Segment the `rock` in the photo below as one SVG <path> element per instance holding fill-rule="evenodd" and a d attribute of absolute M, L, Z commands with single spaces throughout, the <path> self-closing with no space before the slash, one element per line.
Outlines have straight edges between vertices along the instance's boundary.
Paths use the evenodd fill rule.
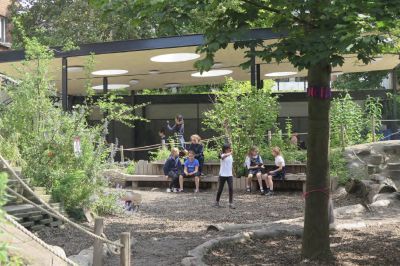
<path fill-rule="evenodd" d="M 369 205 L 372 207 L 386 207 L 390 205 L 391 201 L 389 200 L 380 200 L 376 201 Z"/>
<path fill-rule="evenodd" d="M 381 154 L 377 154 L 375 155 L 371 155 L 368 160 L 369 163 L 373 165 L 379 165 L 384 162 L 384 158 Z"/>
<path fill-rule="evenodd" d="M 335 212 L 335 215 L 341 216 L 359 214 L 365 212 L 365 210 L 364 206 L 360 204 L 355 204 L 357 205 L 343 206 L 345 207 L 336 208 L 334 212 Z"/>
<path fill-rule="evenodd" d="M 400 163 L 388 163 L 387 165 L 387 169 L 390 170 L 400 170 Z"/>
<path fill-rule="evenodd" d="M 59 246 L 55 246 L 49 245 L 55 252 L 61 256 L 66 258 L 66 254 L 64 250 L 60 247 Z"/>
<path fill-rule="evenodd" d="M 386 177 L 380 174 L 372 174 L 371 176 L 371 180 L 373 180 L 377 182 L 383 181 L 387 178 Z"/>
<path fill-rule="evenodd" d="M 159 188 L 152 188 L 151 191 L 159 191 Z"/>
<path fill-rule="evenodd" d="M 355 152 L 357 155 L 358 156 L 366 156 L 371 154 L 371 150 L 369 149 L 362 149 L 360 150 L 359 150 Z"/>
<path fill-rule="evenodd" d="M 88 258 L 87 256 L 79 255 L 74 255 L 69 257 L 67 257 L 71 260 L 77 264 L 77 265 L 82 266 L 92 266 L 92 258 Z"/>

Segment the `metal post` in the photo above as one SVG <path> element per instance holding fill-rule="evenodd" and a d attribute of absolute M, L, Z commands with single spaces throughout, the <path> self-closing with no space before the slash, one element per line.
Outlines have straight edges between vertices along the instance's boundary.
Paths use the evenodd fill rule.
<path fill-rule="evenodd" d="M 260 64 L 257 64 L 256 67 L 256 82 L 257 80 L 256 84 L 257 89 L 262 89 L 263 87 L 263 80 L 261 78 L 261 68 Z"/>
<path fill-rule="evenodd" d="M 62 97 L 62 109 L 65 111 L 69 110 L 68 109 L 68 62 L 66 57 L 63 57 L 62 60 L 62 93 L 61 91 Z"/>
<path fill-rule="evenodd" d="M 125 233 L 121 233 L 120 238 L 121 243 L 123 246 L 120 250 L 120 265 L 123 266 L 130 266 L 131 264 L 131 252 L 130 233 L 128 232 L 123 232 Z"/>
<path fill-rule="evenodd" d="M 103 93 L 106 94 L 108 93 L 108 77 L 103 77 Z"/>
<path fill-rule="evenodd" d="M 103 264 L 103 242 L 100 240 L 96 239 L 94 240 L 93 251 L 93 266 L 102 266 Z M 99 236 L 101 236 L 102 235 L 104 226 L 104 222 L 103 218 L 99 217 L 97 217 L 95 218 L 94 233 Z"/>
<path fill-rule="evenodd" d="M 252 56 L 251 57 L 251 86 L 255 87 L 256 85 L 256 65 L 254 51 L 255 53 L 255 49 L 253 46 L 251 49 Z"/>

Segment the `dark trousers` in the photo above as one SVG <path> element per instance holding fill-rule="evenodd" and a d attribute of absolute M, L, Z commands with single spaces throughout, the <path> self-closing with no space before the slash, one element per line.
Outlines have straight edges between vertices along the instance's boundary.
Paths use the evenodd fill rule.
<path fill-rule="evenodd" d="M 227 177 L 219 176 L 219 185 L 217 194 L 216 201 L 219 202 L 224 186 L 225 182 L 229 183 L 228 184 L 229 194 L 229 203 L 233 203 L 233 177 L 231 176 Z"/>
<path fill-rule="evenodd" d="M 198 156 L 194 158 L 197 159 L 199 162 L 199 173 L 203 173 L 204 157 L 205 156 Z"/>
<path fill-rule="evenodd" d="M 177 188 L 179 188 L 179 173 L 176 173 L 172 171 L 168 173 L 168 176 L 172 179 L 169 186 L 170 189 Z"/>

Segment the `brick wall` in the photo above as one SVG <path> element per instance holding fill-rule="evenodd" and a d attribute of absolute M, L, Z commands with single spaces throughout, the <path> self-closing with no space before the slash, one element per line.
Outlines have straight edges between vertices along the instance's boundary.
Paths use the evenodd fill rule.
<path fill-rule="evenodd" d="M 8 7 L 11 3 L 11 0 L 0 0 L 0 16 L 5 16 L 5 18 L 8 14 Z"/>

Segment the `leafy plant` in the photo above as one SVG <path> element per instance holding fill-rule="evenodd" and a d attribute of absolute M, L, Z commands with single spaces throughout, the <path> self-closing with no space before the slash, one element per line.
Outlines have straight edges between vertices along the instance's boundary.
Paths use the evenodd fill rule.
<path fill-rule="evenodd" d="M 127 167 L 126 169 L 126 173 L 131 175 L 135 174 L 136 168 L 136 163 L 135 161 L 131 161 Z"/>
<path fill-rule="evenodd" d="M 263 146 L 267 145 L 265 136 L 267 131 L 275 127 L 278 114 L 278 107 L 277 98 L 271 95 L 270 88 L 266 87 L 261 90 L 256 90 L 247 82 L 238 82 L 228 78 L 222 91 L 216 92 L 216 98 L 213 109 L 205 112 L 205 118 L 203 122 L 205 127 L 212 130 L 219 135 L 225 135 L 230 139 L 235 157 L 236 158 L 234 165 L 236 171 L 239 169 L 249 148 L 254 145 Z"/>
<path fill-rule="evenodd" d="M 205 147 L 204 152 L 204 156 L 205 162 L 212 161 L 219 161 L 219 150 L 208 147 Z"/>
<path fill-rule="evenodd" d="M 342 98 L 336 98 L 332 100 L 332 104 L 331 108 L 330 119 L 331 123 L 330 124 L 331 130 L 330 135 L 331 147 L 337 147 L 341 146 L 343 148 L 348 145 L 352 145 L 363 142 L 362 132 L 365 127 L 365 120 L 364 113 L 362 107 L 357 104 L 347 92 Z"/>
<path fill-rule="evenodd" d="M 347 163 L 345 159 L 341 150 L 336 148 L 337 149 L 331 149 L 329 158 L 330 170 L 329 168 L 330 176 L 333 177 L 338 177 L 338 183 L 341 185 L 345 185 L 350 178 L 350 175 L 347 167 Z"/>
<path fill-rule="evenodd" d="M 374 98 L 370 96 L 369 95 L 365 103 L 365 108 L 366 116 L 369 121 L 370 128 L 370 132 L 368 135 L 368 139 L 369 141 L 373 141 L 373 132 L 372 134 L 373 131 L 376 136 L 378 131 L 379 132 L 381 128 L 382 124 L 381 120 L 382 118 L 382 110 L 383 106 L 380 98 Z M 379 139 L 379 135 L 374 139 Z"/>
<path fill-rule="evenodd" d="M 170 150 L 163 148 L 159 149 L 155 150 L 157 151 L 151 151 L 149 152 L 150 156 L 150 160 L 153 161 L 163 161 L 167 160 L 171 153 Z"/>
<path fill-rule="evenodd" d="M 122 192 L 118 191 L 102 191 L 93 202 L 91 206 L 91 208 L 96 214 L 101 216 L 104 215 L 114 215 L 122 213 L 121 198 Z"/>

